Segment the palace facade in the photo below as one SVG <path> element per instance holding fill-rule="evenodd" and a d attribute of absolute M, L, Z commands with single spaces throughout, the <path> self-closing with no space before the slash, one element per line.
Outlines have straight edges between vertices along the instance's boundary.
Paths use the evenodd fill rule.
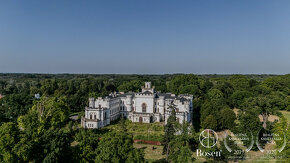
<path fill-rule="evenodd" d="M 192 103 L 193 95 L 182 95 L 176 96 L 176 94 L 155 92 L 154 87 L 151 87 L 151 82 L 145 82 L 145 86 L 142 88 L 142 92 L 136 93 L 132 92 L 124 93 L 112 93 L 104 98 L 100 97 L 96 99 L 92 98 L 89 98 L 89 106 L 85 108 L 85 115 L 82 119 L 82 126 L 85 128 L 101 128 L 105 126 L 110 124 L 110 122 L 115 120 L 122 116 L 127 118 L 133 122 L 147 123 L 160 122 L 164 121 L 166 125 L 168 117 L 171 115 L 172 108 L 174 107 L 176 111 L 176 115 L 178 123 L 190 122 L 192 118 L 192 111 L 193 107 Z"/>

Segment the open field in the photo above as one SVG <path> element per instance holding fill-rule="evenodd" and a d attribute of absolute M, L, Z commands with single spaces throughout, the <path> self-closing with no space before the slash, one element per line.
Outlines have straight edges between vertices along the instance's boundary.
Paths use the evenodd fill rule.
<path fill-rule="evenodd" d="M 128 133 L 131 133 L 134 137 L 134 139 L 139 139 L 157 141 L 161 141 L 164 134 L 164 124 L 162 123 L 149 123 L 151 124 L 145 123 L 135 123 L 128 120 L 126 120 L 126 124 Z M 111 124 L 107 126 L 100 130 L 114 130 L 118 131 L 120 130 L 120 126 L 118 121 L 116 121 Z"/>
<path fill-rule="evenodd" d="M 144 149 L 145 157 L 146 161 L 151 162 L 165 158 L 165 155 L 162 155 L 163 147 L 164 146 L 159 146 L 147 144 L 142 144 L 134 143 L 134 147 L 136 148 L 140 148 Z M 152 149 L 154 146 L 154 150 Z"/>
<path fill-rule="evenodd" d="M 290 111 L 280 111 L 285 117 L 285 119 L 286 117 L 289 123 L 290 121 Z"/>
<path fill-rule="evenodd" d="M 270 122 L 274 122 L 275 120 L 279 120 L 279 117 L 275 115 L 269 115 L 268 120 Z M 262 115 L 259 115 L 259 118 L 261 122 L 263 122 L 263 118 Z"/>
<path fill-rule="evenodd" d="M 288 121 L 289 123 L 290 119 L 290 111 L 288 111 L 282 110 L 284 111 L 280 111 Z M 275 120 L 279 120 L 279 117 L 275 115 L 270 115 L 268 118 L 268 119 L 270 122 L 274 122 Z M 236 108 L 232 110 L 234 111 L 237 116 L 238 114 L 239 109 Z M 259 115 L 259 118 L 262 123 L 262 119 L 263 120 L 261 115 Z"/>

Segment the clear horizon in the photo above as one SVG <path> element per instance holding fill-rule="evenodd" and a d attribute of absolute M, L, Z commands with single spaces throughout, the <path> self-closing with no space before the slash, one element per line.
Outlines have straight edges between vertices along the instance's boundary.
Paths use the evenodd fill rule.
<path fill-rule="evenodd" d="M 185 1 L 181 3 L 176 1 L 156 1 L 152 0 L 144 1 L 135 1 L 131 0 L 117 1 L 56 1 L 42 2 L 34 0 L 24 1 L 0 1 L 0 73 L 9 73 L 88 74 L 172 74 L 180 73 L 207 74 L 289 74 L 290 66 L 290 1 L 273 1 L 265 0 L 249 1 L 232 1 L 228 0 L 212 1 Z"/>

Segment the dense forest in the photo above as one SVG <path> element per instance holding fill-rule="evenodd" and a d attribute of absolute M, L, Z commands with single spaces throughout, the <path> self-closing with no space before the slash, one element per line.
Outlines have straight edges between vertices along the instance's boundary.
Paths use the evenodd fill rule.
<path fill-rule="evenodd" d="M 122 162 L 144 162 L 144 151 L 133 147 L 133 135 L 128 132 L 128 122 L 122 118 L 119 123 L 120 127 L 117 131 L 112 130 L 107 132 L 96 130 L 87 130 L 80 128 L 79 121 L 73 121 L 69 118 L 72 114 L 82 116 L 89 97 L 105 96 L 112 92 L 120 92 L 139 91 L 145 81 L 151 81 L 157 91 L 166 92 L 171 92 L 175 94 L 192 94 L 194 98 L 193 103 L 193 117 L 192 124 L 176 124 L 174 112 L 164 129 L 164 134 L 162 138 L 163 153 L 167 157 L 156 162 L 191 162 L 196 159 L 190 153 L 195 151 L 199 145 L 197 135 L 204 129 L 208 128 L 218 131 L 229 130 L 238 132 L 239 130 L 256 132 L 262 127 L 277 132 L 284 132 L 289 125 L 286 118 L 280 111 L 290 111 L 290 74 L 284 75 L 204 75 L 182 74 L 148 75 L 121 75 L 65 74 L 0 74 L 0 162 Z M 288 141 L 287 146 L 279 155 L 286 157 L 290 157 L 290 146 Z M 268 121 L 270 115 L 275 115 L 279 117 L 279 121 Z M 182 131 L 180 135 L 173 134 L 178 130 Z M 219 157 L 213 160 L 224 162 Z M 239 148 L 232 142 L 232 148 Z M 40 98 L 36 98 L 36 94 L 40 94 Z M 252 150 L 258 150 L 255 145 Z M 222 158 L 226 158 L 226 152 Z M 287 137 L 289 141 L 289 131 Z"/>

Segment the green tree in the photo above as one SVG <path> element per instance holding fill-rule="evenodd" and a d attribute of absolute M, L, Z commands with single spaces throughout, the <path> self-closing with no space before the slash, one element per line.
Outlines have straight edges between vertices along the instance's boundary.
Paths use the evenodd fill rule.
<path fill-rule="evenodd" d="M 229 79 L 229 81 L 233 87 L 235 91 L 236 90 L 248 90 L 250 87 L 250 85 L 248 77 L 244 75 L 232 75 Z"/>
<path fill-rule="evenodd" d="M 290 89 L 290 74 L 286 74 L 288 75 L 277 76 L 265 79 L 262 83 L 262 85 L 272 89 L 272 90 L 277 91 L 284 92 L 284 93 L 289 95 Z"/>
<path fill-rule="evenodd" d="M 30 136 L 24 133 L 23 133 L 19 135 L 20 139 L 14 147 L 13 150 L 16 154 L 18 158 L 19 161 L 24 162 L 28 162 L 34 159 L 34 156 L 38 157 L 36 153 L 39 153 L 38 148 L 36 148 L 36 147 L 38 143 L 39 142 L 35 141 L 35 140 L 39 140 L 37 137 L 34 141 L 33 138 L 32 140 Z"/>
<path fill-rule="evenodd" d="M 225 99 L 229 99 L 229 97 L 233 94 L 234 90 L 231 84 L 228 82 L 224 80 L 220 81 L 218 81 L 214 87 L 215 88 L 219 90 L 223 93 Z"/>
<path fill-rule="evenodd" d="M 44 101 L 44 103 L 40 103 L 40 106 L 35 108 L 38 109 L 40 116 L 40 121 L 42 125 L 43 123 L 43 128 L 45 128 L 47 126 L 54 128 L 61 127 L 65 125 L 68 119 L 69 114 L 69 110 L 67 105 L 65 102 L 65 98 L 51 98 L 49 99 Z"/>
<path fill-rule="evenodd" d="M 208 93 L 207 94 L 208 99 L 212 101 L 218 101 L 216 102 L 223 101 L 224 100 L 224 96 L 222 92 L 220 90 L 216 89 L 210 89 Z"/>
<path fill-rule="evenodd" d="M 67 105 L 64 102 L 62 98 L 42 98 L 40 101 L 36 102 L 26 115 L 20 116 L 17 121 L 22 133 L 19 142 L 16 146 L 15 150 L 18 156 L 23 159 L 23 161 L 50 162 L 56 162 L 65 158 L 69 159 L 70 148 L 70 144 L 71 138 L 70 130 L 64 129 L 60 129 L 66 125 L 68 117 Z"/>
<path fill-rule="evenodd" d="M 139 80 L 131 80 L 133 81 L 125 82 L 118 87 L 118 90 L 123 92 L 127 92 L 132 91 L 139 92 L 141 87 L 141 86 L 145 83 Z"/>
<path fill-rule="evenodd" d="M 110 133 L 105 134 L 101 139 L 96 150 L 96 157 L 95 162 L 126 162 L 135 161 L 137 160 L 141 162 L 144 162 L 144 155 L 143 151 L 140 151 L 140 149 L 134 149 L 133 144 L 133 140 L 132 136 L 126 133 L 122 133 L 118 132 L 118 133 L 114 132 L 110 132 Z"/>
<path fill-rule="evenodd" d="M 40 141 L 37 143 L 38 149 L 37 155 L 34 155 L 34 160 L 37 162 L 68 162 L 72 160 L 72 152 L 70 147 L 71 143 L 71 136 L 68 132 L 67 134 L 63 129 L 56 129 L 52 128 L 50 129 L 45 131 L 40 138 Z"/>
<path fill-rule="evenodd" d="M 27 94 L 21 93 L 19 94 L 10 94 L 5 96 L 1 99 L 0 100 L 0 112 L 2 117 L 0 120 L 0 122 L 5 122 L 11 121 L 16 122 L 18 116 L 26 114 L 28 111 L 30 107 L 31 109 L 33 99 L 32 96 L 31 96 Z"/>
<path fill-rule="evenodd" d="M 245 133 L 248 135 L 253 135 L 255 141 L 256 139 L 257 132 L 261 129 L 261 123 L 258 116 L 259 113 L 257 111 L 253 110 L 248 110 L 246 111 L 239 111 L 238 115 L 238 119 L 239 121 L 238 125 L 235 129 L 234 132 L 241 133 Z M 247 145 L 247 146 L 251 144 L 251 141 L 249 140 L 243 140 L 243 143 Z M 255 146 L 253 146 L 252 150 L 256 150 L 259 149 Z"/>
<path fill-rule="evenodd" d="M 235 122 L 236 118 L 236 114 L 235 113 L 232 109 L 228 108 L 225 108 L 221 110 L 220 113 L 219 118 L 220 116 L 219 120 L 220 128 L 225 129 L 231 129 L 236 126 Z"/>
<path fill-rule="evenodd" d="M 94 133 L 93 130 L 91 130 L 81 129 L 75 136 L 75 141 L 79 143 L 78 144 L 72 148 L 75 162 L 88 162 L 93 163 L 96 157 L 96 153 L 95 150 L 97 149 L 99 140 L 99 135 Z"/>
<path fill-rule="evenodd" d="M 289 111 L 290 111 L 290 96 L 287 96 L 286 99 L 286 107 L 287 105 L 286 110 Z"/>
<path fill-rule="evenodd" d="M 201 106 L 201 112 L 200 110 L 201 115 L 201 119 L 200 117 L 201 122 L 201 126 L 204 127 L 205 123 L 207 125 L 210 123 L 208 122 L 213 120 L 212 118 L 208 118 L 208 116 L 213 115 L 219 115 L 221 109 L 222 109 L 229 106 L 226 105 L 226 101 L 221 91 L 217 89 L 210 89 L 208 93 L 206 95 L 206 99 Z M 215 121 L 218 120 L 219 117 L 214 117 Z M 207 122 L 205 122 L 206 120 L 207 118 Z M 212 125 L 211 125 L 212 127 L 214 126 Z"/>
<path fill-rule="evenodd" d="M 190 135 L 189 130 L 190 127 L 188 123 L 183 123 L 181 127 L 181 133 L 180 135 L 176 135 L 172 141 L 170 141 L 170 151 L 168 159 L 171 162 L 180 162 L 184 163 L 188 162 L 192 162 L 195 160 L 193 156 L 192 158 L 192 152 L 189 143 L 190 139 Z"/>
<path fill-rule="evenodd" d="M 171 110 L 171 115 L 168 117 L 167 122 L 164 128 L 165 133 L 164 136 L 162 144 L 163 144 L 163 154 L 166 154 L 166 160 L 168 160 L 168 156 L 170 151 L 170 142 L 174 139 L 174 135 L 176 131 L 175 127 L 176 125 L 176 114 L 175 107 L 172 103 L 169 107 L 170 112 Z"/>
<path fill-rule="evenodd" d="M 195 96 L 195 97 L 200 95 L 200 91 L 198 87 L 198 85 L 194 85 L 190 84 L 190 85 L 183 86 L 179 92 L 181 94 L 190 94 L 194 96 Z"/>
<path fill-rule="evenodd" d="M 0 127 L 0 161 L 3 162 L 15 162 L 18 160 L 17 155 L 13 150 L 14 146 L 16 145 L 19 140 L 19 131 L 15 123 L 9 122 L 5 123 L 3 123 Z"/>
<path fill-rule="evenodd" d="M 244 102 L 243 107 L 244 110 L 253 110 L 261 115 L 263 119 L 263 128 L 266 129 L 267 125 L 268 118 L 270 114 L 276 114 L 276 113 L 279 108 L 277 107 L 278 105 L 276 100 L 271 96 L 256 96 L 258 97 L 253 97 L 249 98 Z"/>
<path fill-rule="evenodd" d="M 232 103 L 232 106 L 238 108 L 240 108 L 243 103 L 245 99 L 251 97 L 252 95 L 249 91 L 243 90 L 238 90 L 234 92 L 230 98 Z"/>
<path fill-rule="evenodd" d="M 209 115 L 203 122 L 202 120 L 201 126 L 205 129 L 209 129 L 216 130 L 218 126 L 218 124 L 217 120 L 213 115 Z"/>
<path fill-rule="evenodd" d="M 121 131 L 121 132 L 125 132 L 126 134 L 127 130 L 127 127 L 125 118 L 122 116 L 121 117 L 120 122 L 120 126 L 119 124 Z"/>
<path fill-rule="evenodd" d="M 290 132 L 288 131 L 289 129 L 289 123 L 285 117 L 281 117 L 283 118 L 280 118 L 280 122 L 279 122 L 275 124 L 273 129 L 272 130 L 273 133 L 278 134 L 279 134 L 280 137 L 283 137 L 283 139 L 281 140 L 276 140 L 276 149 L 279 150 L 283 150 L 281 152 L 277 152 L 277 155 L 282 157 L 282 160 L 286 162 L 290 162 Z M 286 146 L 283 148 L 284 142 L 286 140 Z M 285 135 L 285 140 L 284 139 L 284 133 Z"/>

